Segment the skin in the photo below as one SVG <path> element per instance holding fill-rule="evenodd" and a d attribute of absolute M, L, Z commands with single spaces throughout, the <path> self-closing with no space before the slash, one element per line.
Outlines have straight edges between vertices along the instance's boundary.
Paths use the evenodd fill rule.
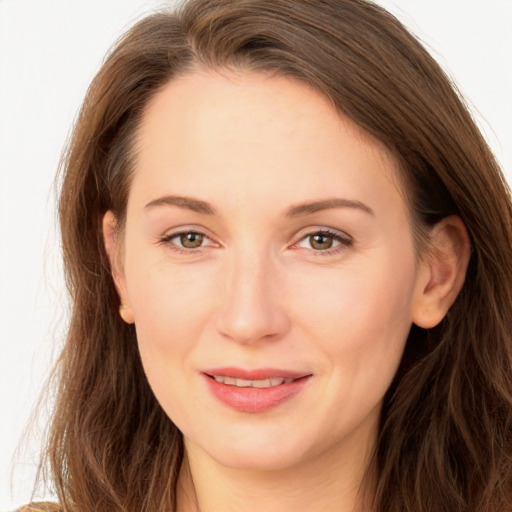
<path fill-rule="evenodd" d="M 410 215 L 403 198 L 395 161 L 386 148 L 337 113 L 325 98 L 305 85 L 286 78 L 228 71 L 217 73 L 196 71 L 172 81 L 150 101 L 138 134 L 136 171 L 128 199 L 126 225 L 121 244 L 115 241 L 115 217 L 109 211 L 104 218 L 105 241 L 123 308 L 120 313 L 127 322 L 135 324 L 142 361 L 151 387 L 166 413 L 184 434 L 186 455 L 180 479 L 179 510 L 224 511 L 354 511 L 363 505 L 358 490 L 374 447 L 383 396 L 396 372 L 412 322 L 427 328 L 440 322 L 462 286 L 469 249 L 466 232 L 456 216 L 446 219 L 431 231 L 432 253 L 418 262 L 411 232 Z M 202 372 L 208 368 L 230 366 L 248 369 L 272 367 L 312 374 L 304 388 L 293 398 L 263 413 L 237 412 L 219 401 L 209 390 Z M 295 206 L 342 197 L 346 203 L 298 212 L 288 215 Z M 170 195 L 206 201 L 213 212 L 192 210 L 190 201 L 161 199 Z M 204 233 L 196 248 L 183 248 L 182 232 Z"/>

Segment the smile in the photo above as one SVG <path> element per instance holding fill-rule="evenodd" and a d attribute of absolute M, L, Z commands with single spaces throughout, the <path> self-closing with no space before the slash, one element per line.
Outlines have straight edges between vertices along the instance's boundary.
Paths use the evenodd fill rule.
<path fill-rule="evenodd" d="M 215 381 L 226 385 L 239 387 L 240 388 L 257 388 L 261 389 L 273 387 L 292 382 L 297 379 L 291 378 L 278 377 L 256 380 L 250 380 L 246 379 L 229 377 L 225 376 L 211 376 Z"/>
<path fill-rule="evenodd" d="M 220 403 L 237 412 L 250 413 L 262 413 L 275 408 L 299 395 L 313 376 L 312 374 L 283 370 L 274 369 L 244 370 L 236 368 L 225 368 L 221 369 L 208 370 L 203 373 L 209 391 Z"/>

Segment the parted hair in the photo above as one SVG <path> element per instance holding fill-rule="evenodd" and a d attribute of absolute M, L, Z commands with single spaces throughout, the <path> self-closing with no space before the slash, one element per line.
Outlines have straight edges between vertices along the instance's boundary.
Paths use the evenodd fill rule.
<path fill-rule="evenodd" d="M 160 407 L 144 376 L 133 326 L 125 324 L 118 314 L 119 303 L 102 240 L 102 216 L 112 209 L 122 229 L 134 163 L 136 133 L 148 101 L 172 79 L 194 69 L 260 71 L 303 81 L 328 98 L 335 108 L 381 142 L 395 155 L 410 211 L 417 250 L 420 257 L 428 228 L 447 215 L 458 214 L 469 232 L 472 251 L 464 287 L 441 324 L 427 332 L 413 325 L 398 373 L 385 396 L 373 462 L 369 510 L 376 512 L 502 512 L 512 510 L 512 216 L 510 195 L 502 173 L 455 86 L 421 44 L 392 15 L 369 0 L 189 0 L 174 11 L 160 11 L 141 20 L 116 43 L 89 88 L 61 165 L 60 220 L 65 271 L 72 308 L 65 346 L 55 368 L 56 404 L 42 466 L 58 497 L 59 505 L 31 504 L 26 510 L 61 510 L 67 512 L 151 512 L 175 509 L 177 479 L 184 452 L 181 433 Z"/>

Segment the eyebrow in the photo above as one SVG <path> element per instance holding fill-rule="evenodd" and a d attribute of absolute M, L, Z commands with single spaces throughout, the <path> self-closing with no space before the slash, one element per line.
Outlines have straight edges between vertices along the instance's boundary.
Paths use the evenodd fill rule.
<path fill-rule="evenodd" d="M 210 215 L 215 215 L 216 211 L 211 204 L 205 201 L 185 196 L 167 195 L 151 201 L 145 205 L 145 208 L 150 208 L 160 206 L 176 206 L 185 209 L 191 210 L 201 214 Z"/>
<path fill-rule="evenodd" d="M 294 218 L 311 214 L 328 209 L 341 208 L 349 208 L 358 209 L 371 215 L 374 215 L 374 211 L 368 206 L 360 201 L 341 198 L 329 198 L 300 204 L 290 207 L 285 213 L 286 217 Z M 186 196 L 167 195 L 151 201 L 146 204 L 144 208 L 149 208 L 161 206 L 176 206 L 180 208 L 191 210 L 201 214 L 210 215 L 215 215 L 217 210 L 209 203 L 205 201 Z"/>
<path fill-rule="evenodd" d="M 342 198 L 331 198 L 327 199 L 314 201 L 293 206 L 286 211 L 286 216 L 293 218 L 312 214 L 323 210 L 337 208 L 352 208 L 361 210 L 371 215 L 374 215 L 374 211 L 367 205 L 357 200 L 353 200 Z"/>

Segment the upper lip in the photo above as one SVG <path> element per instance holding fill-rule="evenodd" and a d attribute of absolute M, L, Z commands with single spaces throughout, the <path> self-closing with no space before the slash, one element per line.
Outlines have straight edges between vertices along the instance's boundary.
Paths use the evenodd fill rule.
<path fill-rule="evenodd" d="M 274 368 L 246 369 L 231 367 L 225 367 L 221 368 L 215 368 L 203 370 L 203 373 L 210 376 L 221 376 L 249 380 L 262 380 L 272 378 L 291 378 L 296 379 L 310 375 L 312 373 Z"/>

